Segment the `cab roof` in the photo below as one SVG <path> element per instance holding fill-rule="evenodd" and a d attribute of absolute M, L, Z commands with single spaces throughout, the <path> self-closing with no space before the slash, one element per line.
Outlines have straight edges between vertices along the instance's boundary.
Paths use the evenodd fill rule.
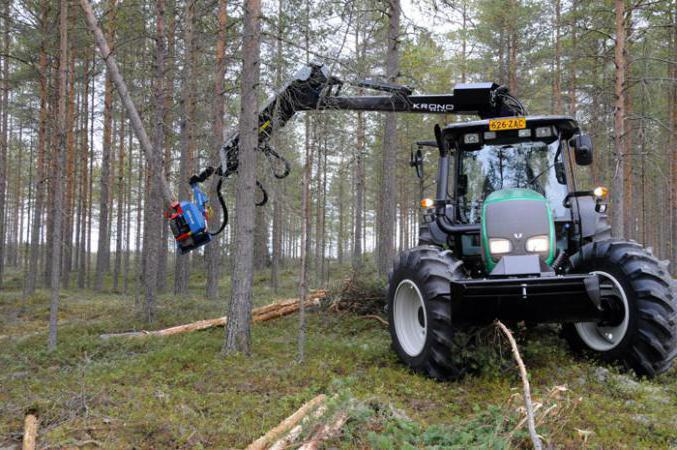
<path fill-rule="evenodd" d="M 555 125 L 560 131 L 564 139 L 568 139 L 579 132 L 579 128 L 576 120 L 569 116 L 552 116 L 541 115 L 537 116 L 526 116 L 527 126 L 529 128 L 541 126 Z M 455 123 L 447 125 L 443 130 L 444 134 L 451 134 L 456 135 L 460 133 L 477 132 L 488 131 L 490 119 L 472 121 Z M 501 119 L 501 117 L 497 117 L 496 119 Z"/>

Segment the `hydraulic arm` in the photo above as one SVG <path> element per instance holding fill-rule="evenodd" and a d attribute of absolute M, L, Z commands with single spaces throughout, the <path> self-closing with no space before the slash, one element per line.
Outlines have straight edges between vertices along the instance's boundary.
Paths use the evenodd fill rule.
<path fill-rule="evenodd" d="M 452 94 L 426 95 L 414 95 L 409 87 L 400 85 L 369 80 L 352 83 L 356 86 L 386 93 L 388 95 L 356 96 L 342 96 L 341 92 L 344 82 L 329 74 L 325 65 L 311 64 L 304 67 L 266 103 L 259 113 L 259 148 L 272 163 L 282 163 L 284 169 L 272 170 L 276 178 L 285 178 L 290 172 L 290 164 L 270 146 L 270 138 L 278 129 L 283 127 L 298 111 L 325 110 L 362 111 L 441 114 L 465 114 L 478 115 L 482 118 L 511 116 L 526 114 L 520 102 L 509 94 L 507 88 L 489 82 L 460 84 L 456 85 Z M 220 150 L 220 167 L 202 173 L 210 173 L 196 181 L 195 176 L 191 180 L 192 187 L 197 182 L 204 181 L 213 173 L 221 177 L 217 190 L 224 213 L 224 220 L 219 230 L 224 228 L 228 215 L 220 191 L 221 181 L 238 171 L 239 132 L 231 135 Z M 179 249 L 184 253 L 207 243 L 210 239 L 194 235 L 189 242 L 185 233 L 179 235 L 174 231 Z M 267 196 L 263 186 L 257 182 L 257 186 L 263 195 L 257 204 L 261 205 L 266 202 Z M 181 212 L 172 211 L 170 215 L 174 221 L 181 220 Z M 201 210 L 206 217 L 209 209 L 202 206 L 207 201 L 200 196 Z M 196 233 L 208 233 L 206 226 Z M 190 246 L 181 243 L 191 242 Z"/>

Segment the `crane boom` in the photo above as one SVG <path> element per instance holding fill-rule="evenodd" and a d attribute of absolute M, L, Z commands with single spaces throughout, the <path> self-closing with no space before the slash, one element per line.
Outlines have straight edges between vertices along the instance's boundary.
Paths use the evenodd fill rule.
<path fill-rule="evenodd" d="M 299 111 L 328 110 L 447 114 L 476 114 L 482 118 L 512 116 L 526 113 L 520 102 L 509 94 L 507 89 L 494 83 L 473 83 L 456 85 L 452 94 L 426 95 L 414 95 L 409 87 L 372 80 L 364 80 L 353 84 L 359 87 L 384 92 L 388 95 L 350 96 L 339 95 L 344 82 L 329 74 L 325 66 L 318 64 L 310 64 L 300 69 L 290 81 L 273 95 L 261 110 L 258 117 L 259 143 L 258 148 L 270 159 L 274 158 L 284 163 L 284 172 L 273 172 L 276 178 L 285 178 L 290 172 L 290 164 L 270 146 L 270 137 Z M 190 183 L 194 193 L 194 202 L 184 201 L 175 203 L 166 214 L 168 218 L 180 252 L 185 253 L 200 247 L 211 241 L 212 237 L 224 229 L 228 220 L 227 208 L 221 190 L 223 180 L 237 171 L 239 163 L 239 133 L 234 132 L 219 150 L 221 165 L 216 169 L 209 167 L 200 174 L 192 177 Z M 208 217 L 208 198 L 197 186 L 213 174 L 220 176 L 217 186 L 217 195 L 223 211 L 223 221 L 219 229 L 213 233 L 209 232 L 206 221 Z M 267 193 L 259 181 L 256 186 L 262 194 L 262 199 L 256 203 L 260 206 L 267 201 Z"/>

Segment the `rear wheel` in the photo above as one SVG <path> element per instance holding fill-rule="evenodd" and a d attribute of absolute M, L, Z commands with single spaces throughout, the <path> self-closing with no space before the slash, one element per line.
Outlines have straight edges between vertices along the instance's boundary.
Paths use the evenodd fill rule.
<path fill-rule="evenodd" d="M 600 281 L 600 290 L 602 303 L 612 311 L 611 318 L 603 322 L 589 322 L 564 325 L 563 335 L 574 350 L 591 352 L 595 356 L 606 362 L 617 362 L 641 375 L 651 377 L 668 369 L 677 354 L 677 307 L 670 276 L 653 256 L 636 243 L 617 240 L 606 240 L 585 245 L 571 260 L 572 272 L 597 274 Z"/>
<path fill-rule="evenodd" d="M 463 277 L 462 263 L 453 257 L 449 251 L 443 251 L 433 246 L 419 246 L 401 253 L 395 262 L 393 270 L 389 275 L 388 296 L 389 321 L 393 348 L 403 362 L 415 371 L 439 380 L 459 378 L 465 373 L 466 367 L 461 357 L 465 353 L 456 346 L 452 318 L 450 299 L 450 281 Z"/>

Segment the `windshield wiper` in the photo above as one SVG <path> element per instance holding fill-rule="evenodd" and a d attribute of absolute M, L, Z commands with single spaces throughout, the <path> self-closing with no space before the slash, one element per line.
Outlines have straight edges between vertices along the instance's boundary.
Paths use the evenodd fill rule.
<path fill-rule="evenodd" d="M 532 178 L 528 181 L 527 180 L 527 185 L 531 185 L 539 178 L 544 174 L 554 167 L 556 163 L 552 163 L 552 164 Z"/>

